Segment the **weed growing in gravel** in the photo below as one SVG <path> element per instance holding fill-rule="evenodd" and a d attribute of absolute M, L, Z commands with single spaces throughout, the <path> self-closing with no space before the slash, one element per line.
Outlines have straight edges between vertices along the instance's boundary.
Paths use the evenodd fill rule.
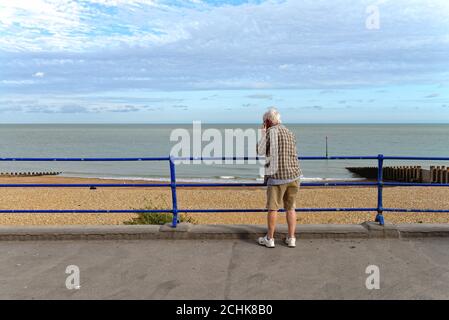
<path fill-rule="evenodd" d="M 173 218 L 173 214 L 165 212 L 152 212 L 150 213 L 138 213 L 138 217 L 132 219 L 132 220 L 123 222 L 126 225 L 162 225 L 166 223 L 171 223 Z M 160 196 L 158 201 L 151 201 L 145 200 L 149 203 L 141 209 L 134 209 L 137 210 L 167 210 L 167 208 L 170 208 L 170 205 L 164 197 Z M 186 214 L 178 214 L 178 222 L 195 223 L 195 220 L 190 216 Z"/>

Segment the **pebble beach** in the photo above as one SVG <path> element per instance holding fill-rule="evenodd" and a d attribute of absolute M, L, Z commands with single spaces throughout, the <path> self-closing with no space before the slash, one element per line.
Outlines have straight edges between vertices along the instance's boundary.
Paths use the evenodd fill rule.
<path fill-rule="evenodd" d="M 94 189 L 86 188 L 27 188 L 16 187 L 12 188 L 0 188 L 0 210 L 23 209 L 140 209 L 148 208 L 162 209 L 171 207 L 171 193 L 169 188 L 130 187 L 122 188 L 111 187 Z M 182 209 L 261 208 L 265 206 L 265 189 L 261 187 L 253 188 L 178 188 L 178 207 Z M 297 200 L 297 206 L 310 208 L 323 207 L 375 207 L 377 203 L 377 189 L 369 187 L 301 187 Z M 45 213 L 0 213 L 0 226 L 39 225 L 119 225 L 134 218 L 138 214 L 108 213 L 67 213 L 63 214 Z M 449 209 L 449 188 L 437 187 L 392 187 L 384 189 L 384 207 L 442 209 Z M 298 216 L 298 224 L 355 224 L 373 220 L 375 216 L 375 212 L 300 212 Z M 266 213 L 193 213 L 188 216 L 197 224 L 266 224 Z M 111 180 L 90 178 L 74 178 L 54 176 L 42 176 L 40 177 L 0 177 L 0 184 L 19 183 L 78 183 L 82 184 L 99 183 L 148 183 L 148 181 Z M 386 221 L 393 223 L 449 223 L 449 213 L 407 213 L 384 213 Z M 285 223 L 285 215 L 280 213 L 278 223 Z"/>

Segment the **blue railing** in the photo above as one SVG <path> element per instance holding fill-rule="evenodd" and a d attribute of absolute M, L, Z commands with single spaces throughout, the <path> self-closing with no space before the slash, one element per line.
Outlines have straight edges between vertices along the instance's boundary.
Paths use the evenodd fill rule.
<path fill-rule="evenodd" d="M 190 161 L 217 160 L 249 161 L 262 159 L 258 157 L 167 157 L 147 158 L 141 158 L 0 158 L 0 161 L 31 161 L 35 162 L 46 161 L 74 162 L 83 161 L 87 162 L 91 161 L 95 162 L 124 161 L 128 162 L 137 161 L 168 161 L 170 169 L 170 183 L 106 184 L 97 184 L 93 183 L 85 184 L 0 184 L 0 188 L 21 187 L 53 187 L 57 188 L 72 187 L 143 187 L 170 187 L 172 197 L 172 209 L 141 210 L 83 210 L 79 209 L 67 210 L 0 210 L 0 213 L 156 213 L 161 212 L 173 214 L 172 226 L 177 227 L 179 213 L 248 212 L 267 212 L 268 209 L 178 209 L 177 188 L 188 187 L 261 187 L 265 184 L 257 183 L 177 183 L 175 162 L 186 160 Z M 325 186 L 366 186 L 377 187 L 377 207 L 348 208 L 296 208 L 296 212 L 323 212 L 346 211 L 354 211 L 377 212 L 375 221 L 384 226 L 383 212 L 449 212 L 449 209 L 420 209 L 388 208 L 383 206 L 383 186 L 392 186 L 449 187 L 449 184 L 387 182 L 383 182 L 383 165 L 385 160 L 449 161 L 449 157 L 409 157 L 385 156 L 381 154 L 377 156 L 340 156 L 318 157 L 299 157 L 298 160 L 377 160 L 378 166 L 377 181 L 369 182 L 319 182 L 301 183 L 301 186 L 308 186 L 312 187 Z"/>

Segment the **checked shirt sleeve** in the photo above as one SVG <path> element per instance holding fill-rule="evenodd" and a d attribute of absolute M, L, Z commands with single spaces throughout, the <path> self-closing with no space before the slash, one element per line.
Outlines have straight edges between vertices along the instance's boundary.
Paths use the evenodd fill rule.
<path fill-rule="evenodd" d="M 260 156 L 265 156 L 266 154 L 267 138 L 267 134 L 265 133 L 261 135 L 261 138 L 258 144 L 257 145 L 257 154 Z"/>
<path fill-rule="evenodd" d="M 269 132 L 268 137 L 268 141 L 267 146 L 268 144 L 267 157 L 267 161 L 268 165 L 266 168 L 266 174 L 270 176 L 271 176 L 277 173 L 279 167 L 278 163 L 279 159 L 278 160 L 279 155 L 278 140 L 278 131 L 276 128 L 272 128 Z"/>

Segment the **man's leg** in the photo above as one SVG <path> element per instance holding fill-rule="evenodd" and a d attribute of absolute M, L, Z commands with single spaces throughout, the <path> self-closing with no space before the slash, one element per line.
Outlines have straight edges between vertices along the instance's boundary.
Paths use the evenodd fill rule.
<path fill-rule="evenodd" d="M 286 211 L 286 216 L 288 227 L 288 238 L 295 238 L 297 220 L 296 207 L 296 198 L 299 191 L 299 181 L 294 181 L 288 185 L 286 192 L 284 196 L 284 203 Z"/>
<path fill-rule="evenodd" d="M 267 218 L 267 224 L 268 228 L 267 235 L 269 239 L 273 239 L 275 231 L 278 210 L 280 206 L 280 203 L 282 200 L 283 191 L 280 186 L 276 185 L 269 185 L 267 191 L 267 207 L 268 211 Z"/>
<path fill-rule="evenodd" d="M 274 237 L 275 230 L 277 217 L 278 211 L 276 211 L 270 210 L 269 212 L 268 210 L 267 221 L 268 227 L 268 231 L 267 235 L 269 239 L 273 239 Z"/>
<path fill-rule="evenodd" d="M 288 238 L 294 238 L 295 236 L 296 227 L 297 219 L 296 211 L 294 209 L 292 210 L 288 210 L 286 214 L 288 227 Z"/>

